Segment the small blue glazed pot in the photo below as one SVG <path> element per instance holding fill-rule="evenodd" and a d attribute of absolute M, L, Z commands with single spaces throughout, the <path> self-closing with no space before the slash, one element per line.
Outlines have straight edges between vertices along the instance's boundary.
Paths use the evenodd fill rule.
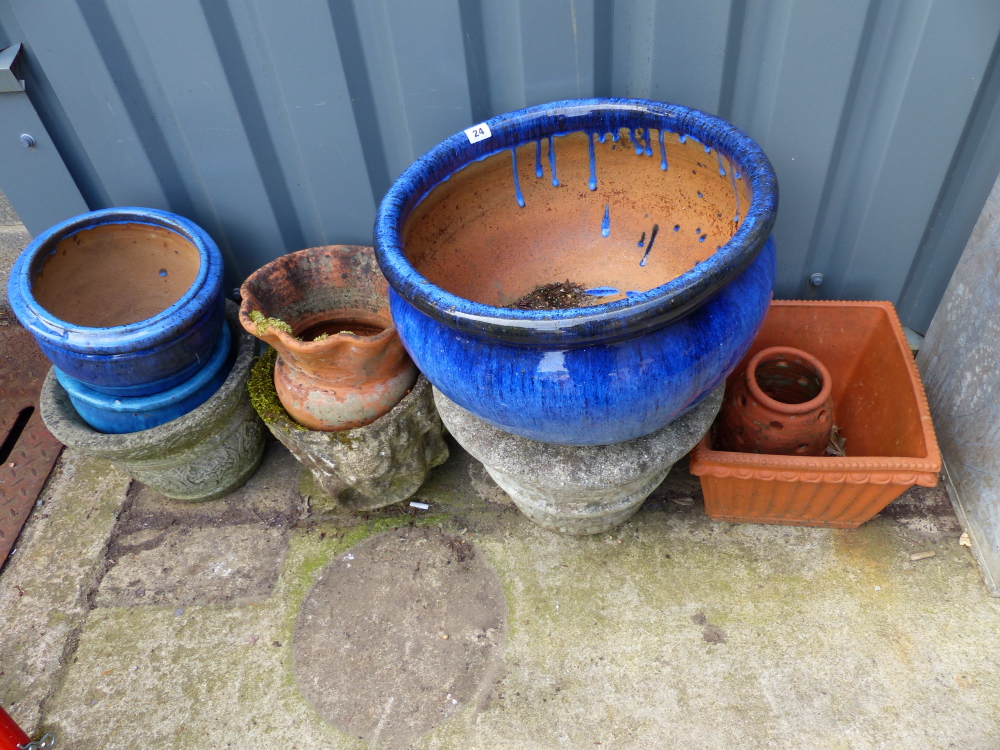
<path fill-rule="evenodd" d="M 110 396 L 92 389 L 55 367 L 54 372 L 57 379 L 66 392 L 80 416 L 92 427 L 100 432 L 114 434 L 135 432 L 152 428 L 166 423 L 192 411 L 210 398 L 227 378 L 234 359 L 231 355 L 231 336 L 228 326 L 223 325 L 214 348 L 201 369 L 186 382 L 157 394 L 131 398 Z"/>
<path fill-rule="evenodd" d="M 776 261 L 771 232 L 777 208 L 777 181 L 767 157 L 748 136 L 716 116 L 675 105 L 635 99 L 593 99 L 558 102 L 513 112 L 489 120 L 479 134 L 460 133 L 444 141 L 415 162 L 394 183 L 380 205 L 375 226 L 376 257 L 390 285 L 390 308 L 401 340 L 421 371 L 451 400 L 502 430 L 543 442 L 572 445 L 604 445 L 634 439 L 663 427 L 705 398 L 737 365 L 757 334 L 771 300 Z M 521 271 L 515 252 L 500 246 L 517 231 L 518 209 L 545 199 L 540 190 L 567 185 L 570 205 L 588 200 L 585 166 L 574 173 L 568 146 L 558 145 L 559 137 L 583 132 L 590 144 L 590 188 L 604 214 L 601 236 L 625 230 L 638 252 L 618 278 L 634 279 L 645 263 L 661 225 L 657 252 L 666 257 L 671 251 L 670 240 L 681 237 L 686 208 L 732 185 L 731 199 L 716 198 L 709 215 L 715 229 L 703 232 L 704 221 L 689 236 L 688 248 L 712 236 L 703 256 L 657 287 L 593 288 L 587 294 L 616 294 L 614 301 L 567 309 L 523 310 L 483 302 L 491 284 L 498 287 Z M 473 185 L 466 191 L 487 194 L 501 182 L 495 171 L 479 184 L 462 183 L 461 170 L 507 151 L 514 166 L 510 209 L 497 210 L 495 201 L 477 217 L 453 211 L 434 236 L 444 236 L 466 225 L 488 225 L 486 239 L 448 247 L 446 261 L 431 269 L 428 260 L 437 251 L 407 245 L 436 206 L 416 208 L 438 185 Z M 648 212 L 652 231 L 639 233 L 640 225 L 617 226 L 610 205 L 625 207 L 644 198 L 638 184 L 632 197 L 625 151 L 607 152 L 614 147 L 608 133 L 623 150 L 630 139 L 648 177 L 651 163 L 673 192 Z M 453 288 L 480 282 L 480 299 L 471 299 L 427 278 L 447 279 L 447 267 L 502 252 L 514 260 L 483 282 L 458 281 Z M 518 171 L 518 154 L 536 154 L 536 176 L 543 177 L 542 141 L 547 142 L 551 176 L 529 188 L 530 172 Z M 560 234 L 551 242 L 525 250 L 524 264 L 536 263 L 542 252 L 549 267 L 558 268 Z M 600 165 L 615 161 L 625 172 L 616 185 L 626 194 L 614 205 L 614 181 L 601 178 Z M 675 187 L 689 172 L 706 181 L 704 191 Z M 538 286 L 562 280 L 561 269 L 537 276 Z M 622 266 L 621 239 L 616 251 L 606 254 Z M 603 146 L 595 170 L 595 137 Z M 556 154 L 566 164 L 556 176 Z"/>
<path fill-rule="evenodd" d="M 165 211 L 134 207 L 119 207 L 79 215 L 47 230 L 30 243 L 14 264 L 8 284 L 8 296 L 15 315 L 36 340 L 45 355 L 65 374 L 105 394 L 134 397 L 161 392 L 193 378 L 217 342 L 222 325 L 225 299 L 222 292 L 223 260 L 215 243 L 203 229 L 183 217 Z M 198 265 L 193 282 L 176 301 L 146 318 L 123 325 L 95 327 L 71 323 L 46 310 L 32 292 L 34 283 L 62 242 L 89 230 L 110 228 L 116 225 L 147 225 L 157 231 L 166 230 L 190 244 L 197 253 Z M 130 269 L 124 262 L 111 281 L 128 282 Z"/>

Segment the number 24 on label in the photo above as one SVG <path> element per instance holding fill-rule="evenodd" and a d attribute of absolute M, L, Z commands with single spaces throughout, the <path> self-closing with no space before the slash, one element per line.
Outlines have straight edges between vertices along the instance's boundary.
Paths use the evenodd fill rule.
<path fill-rule="evenodd" d="M 469 128 L 464 131 L 471 143 L 476 143 L 491 137 L 492 135 L 491 131 L 487 123 L 482 123 Z"/>

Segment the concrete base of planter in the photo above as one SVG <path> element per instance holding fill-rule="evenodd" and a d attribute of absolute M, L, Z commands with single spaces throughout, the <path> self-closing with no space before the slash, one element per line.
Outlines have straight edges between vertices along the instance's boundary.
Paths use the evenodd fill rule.
<path fill-rule="evenodd" d="M 207 501 L 225 495 L 239 487 L 254 473 L 263 455 L 265 430 L 250 401 L 246 387 L 257 344 L 256 339 L 244 332 L 238 322 L 238 307 L 227 301 L 226 317 L 237 351 L 236 361 L 228 377 L 216 393 L 200 406 L 183 416 L 154 428 L 131 433 L 107 434 L 97 432 L 84 422 L 73 407 L 68 395 L 50 371 L 43 385 L 40 401 L 42 418 L 50 432 L 65 445 L 81 453 L 108 460 L 120 470 L 168 497 L 190 501 Z"/>
<path fill-rule="evenodd" d="M 435 388 L 434 399 L 444 424 L 460 444 L 484 465 L 490 475 L 510 496 L 525 515 L 545 529 L 576 535 L 601 533 L 622 523 L 639 509 L 646 497 L 663 481 L 673 464 L 687 453 L 708 431 L 721 405 L 724 393 L 723 383 L 701 403 L 679 418 L 654 433 L 633 440 L 606 446 L 566 446 L 544 443 L 513 435 L 491 425 L 451 401 Z"/>
<path fill-rule="evenodd" d="M 339 506 L 354 511 L 369 510 L 397 503 L 411 497 L 425 481 L 431 469 L 447 461 L 449 451 L 444 441 L 442 423 L 435 409 L 429 383 L 421 374 L 412 390 L 389 412 L 368 425 L 354 429 L 330 432 L 309 430 L 294 422 L 284 411 L 274 408 L 277 398 L 263 400 L 270 405 L 261 415 L 270 430 L 313 475 L 317 483 Z M 273 357 L 264 357 L 254 374 L 254 389 L 267 388 L 273 393 Z"/>

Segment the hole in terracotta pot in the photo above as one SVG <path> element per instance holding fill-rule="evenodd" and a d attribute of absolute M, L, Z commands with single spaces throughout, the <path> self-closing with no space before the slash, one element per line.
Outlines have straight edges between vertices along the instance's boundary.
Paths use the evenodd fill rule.
<path fill-rule="evenodd" d="M 821 410 L 817 416 L 817 420 L 821 420 L 826 416 L 826 412 L 825 410 Z"/>
<path fill-rule="evenodd" d="M 130 324 L 152 317 L 179 300 L 193 284 L 201 267 L 198 249 L 181 235 L 162 227 L 136 223 L 102 225 L 79 231 L 60 240 L 51 254 L 40 260 L 33 269 L 31 292 L 39 304 L 55 317 L 76 325 L 91 327 L 112 327 Z"/>
<path fill-rule="evenodd" d="M 754 376 L 757 384 L 764 393 L 776 401 L 787 404 L 800 404 L 810 401 L 818 396 L 822 389 L 822 378 L 819 372 L 806 362 L 799 360 L 789 360 L 779 356 L 772 359 L 764 359 L 755 367 Z"/>
<path fill-rule="evenodd" d="M 778 430 L 782 430 L 783 428 L 783 424 L 775 420 L 769 423 L 771 428 Z"/>
<path fill-rule="evenodd" d="M 378 324 L 373 321 L 363 321 L 347 319 L 334 319 L 314 324 L 295 334 L 304 341 L 310 342 L 323 335 L 332 336 L 342 333 L 348 333 L 361 337 L 375 337 L 384 331 L 385 327 Z"/>
<path fill-rule="evenodd" d="M 740 402 L 741 406 L 745 407 L 747 404 L 747 400 L 745 396 L 741 394 L 740 398 Z"/>
<path fill-rule="evenodd" d="M 807 444 L 800 444 L 796 449 L 795 453 L 802 454 L 808 451 L 809 447 Z"/>

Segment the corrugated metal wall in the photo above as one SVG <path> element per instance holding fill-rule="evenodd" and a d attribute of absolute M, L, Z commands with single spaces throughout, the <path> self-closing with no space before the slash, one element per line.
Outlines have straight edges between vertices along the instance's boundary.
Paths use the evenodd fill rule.
<path fill-rule="evenodd" d="M 779 295 L 896 300 L 905 324 L 925 330 L 1000 167 L 1000 2 L 989 0 L 375 0 L 0 0 L 0 46 L 22 42 L 28 97 L 43 125 L 32 157 L 16 151 L 24 119 L 8 94 L 0 94 L 0 185 L 33 233 L 76 210 L 80 197 L 92 208 L 128 204 L 162 207 L 189 216 L 209 230 L 223 247 L 235 281 L 279 254 L 312 245 L 337 242 L 370 243 L 374 209 L 390 182 L 416 157 L 448 135 L 500 112 L 557 99 L 602 95 L 649 97 L 702 108 L 731 120 L 759 142 L 774 163 L 782 187 L 778 223 Z M 70 180 L 38 182 L 60 168 L 42 162 L 60 156 Z M 823 286 L 814 291 L 805 280 L 814 271 L 826 274 Z"/>

